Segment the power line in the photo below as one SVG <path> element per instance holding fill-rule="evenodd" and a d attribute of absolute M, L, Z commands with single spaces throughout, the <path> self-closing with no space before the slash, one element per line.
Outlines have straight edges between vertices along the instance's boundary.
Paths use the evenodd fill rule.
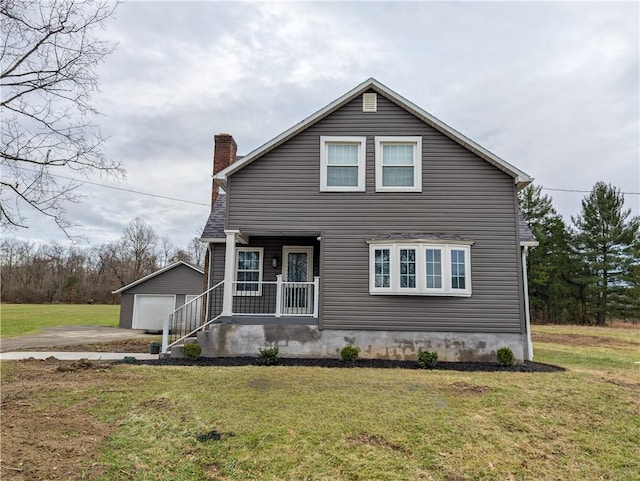
<path fill-rule="evenodd" d="M 209 204 L 171 197 L 150 193 L 105 184 L 69 177 L 57 174 L 48 173 L 48 175 L 84 184 L 88 184 L 110 189 L 128 192 L 168 200 L 210 207 L 210 204 Z M 17 168 L 34 173 L 38 173 L 32 170 L 20 167 Z"/>
<path fill-rule="evenodd" d="M 209 204 L 171 197 L 119 187 L 104 184 L 65 176 L 57 174 L 53 174 L 49 173 L 48 175 L 84 184 L 88 184 L 111 189 L 123 191 L 131 193 L 180 202 L 209 207 Z M 569 189 L 543 187 L 542 185 L 541 190 L 574 193 L 591 193 L 591 190 Z M 640 195 L 640 192 L 620 192 L 624 195 Z M 34 173 L 38 173 L 33 170 L 21 167 L 16 167 L 22 170 Z"/>
<path fill-rule="evenodd" d="M 541 187 L 542 190 L 555 191 L 563 192 L 578 193 L 590 193 L 593 191 L 589 190 L 567 189 L 551 188 L 545 187 Z M 621 192 L 621 194 L 626 195 L 640 195 L 640 192 Z"/>

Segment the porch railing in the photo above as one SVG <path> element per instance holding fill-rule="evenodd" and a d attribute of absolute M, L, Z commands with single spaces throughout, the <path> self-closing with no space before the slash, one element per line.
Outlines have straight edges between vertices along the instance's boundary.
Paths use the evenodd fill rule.
<path fill-rule="evenodd" d="M 247 281 L 233 281 L 233 316 L 268 315 L 278 317 L 293 316 L 318 318 L 318 304 L 319 278 L 315 277 L 312 282 L 291 282 L 282 280 L 282 275 L 277 275 L 275 281 L 263 281 L 259 282 Z"/>
<path fill-rule="evenodd" d="M 318 317 L 319 276 L 310 282 L 290 282 L 282 280 L 282 275 L 276 275 L 276 281 L 232 281 L 233 292 L 232 315 L 237 316 Z M 224 285 L 225 281 L 222 281 L 177 309 L 164 319 L 162 343 L 162 353 L 166 354 L 170 348 L 203 329 L 220 318 L 223 309 Z"/>

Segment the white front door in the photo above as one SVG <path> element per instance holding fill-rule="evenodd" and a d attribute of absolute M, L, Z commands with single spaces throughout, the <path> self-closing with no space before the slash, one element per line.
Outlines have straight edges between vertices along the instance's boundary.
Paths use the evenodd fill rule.
<path fill-rule="evenodd" d="M 313 289 L 313 284 L 298 284 L 301 283 L 310 283 L 313 279 L 313 247 L 309 246 L 284 246 L 283 249 L 283 306 L 282 313 L 292 315 L 313 314 L 313 301 L 312 297 Z"/>

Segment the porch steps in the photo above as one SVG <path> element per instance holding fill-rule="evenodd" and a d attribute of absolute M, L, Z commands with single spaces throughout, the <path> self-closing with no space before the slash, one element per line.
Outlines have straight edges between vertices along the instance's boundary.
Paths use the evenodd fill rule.
<path fill-rule="evenodd" d="M 184 339 L 182 344 L 179 344 L 171 346 L 168 353 L 160 356 L 166 358 L 173 358 L 180 359 L 184 358 L 183 350 L 183 346 L 187 344 L 193 344 L 198 342 L 196 337 L 190 337 Z"/>

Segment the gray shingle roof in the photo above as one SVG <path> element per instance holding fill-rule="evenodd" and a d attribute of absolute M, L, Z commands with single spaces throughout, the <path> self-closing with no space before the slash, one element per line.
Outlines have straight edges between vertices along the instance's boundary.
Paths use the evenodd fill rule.
<path fill-rule="evenodd" d="M 466 242 L 473 243 L 471 239 L 461 237 L 457 235 L 440 233 L 408 233 L 393 233 L 381 235 L 366 239 L 368 242 L 402 240 L 416 240 L 420 239 L 431 240 L 454 241 Z"/>
<path fill-rule="evenodd" d="M 221 191 L 218 195 L 204 229 L 201 238 L 204 239 L 220 239 L 225 238 L 224 228 L 225 230 L 226 204 L 226 194 Z"/>
<path fill-rule="evenodd" d="M 524 219 L 521 212 L 518 210 L 519 231 L 520 241 L 521 243 L 528 242 L 537 242 L 537 240 Z"/>

